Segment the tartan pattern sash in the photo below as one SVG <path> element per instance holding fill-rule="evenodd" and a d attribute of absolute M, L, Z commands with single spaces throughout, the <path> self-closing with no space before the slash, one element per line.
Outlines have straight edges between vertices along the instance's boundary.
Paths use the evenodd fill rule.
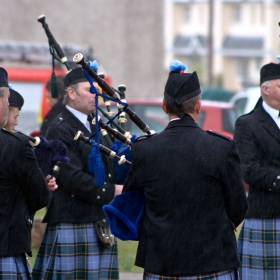
<path fill-rule="evenodd" d="M 117 244 L 108 249 L 103 248 L 98 239 L 95 228 L 95 223 L 81 223 L 77 224 L 67 223 L 59 223 L 57 224 L 47 225 L 46 229 L 35 263 L 32 274 L 34 280 L 50 280 L 48 279 L 56 280 L 65 279 L 69 280 L 88 279 L 105 279 L 112 280 L 119 279 L 118 265 Z"/>
<path fill-rule="evenodd" d="M 240 276 L 242 280 L 252 279 L 257 280 L 268 280 L 272 279 L 275 280 L 280 279 L 280 218 L 275 219 L 245 219 L 238 240 L 238 251 L 241 263 Z"/>

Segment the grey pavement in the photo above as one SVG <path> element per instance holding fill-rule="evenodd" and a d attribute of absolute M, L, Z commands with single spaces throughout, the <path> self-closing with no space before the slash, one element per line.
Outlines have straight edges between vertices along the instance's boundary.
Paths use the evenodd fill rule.
<path fill-rule="evenodd" d="M 141 272 L 142 273 L 136 272 L 120 272 L 119 275 L 119 279 L 122 280 L 142 280 L 143 278 L 143 273 Z"/>

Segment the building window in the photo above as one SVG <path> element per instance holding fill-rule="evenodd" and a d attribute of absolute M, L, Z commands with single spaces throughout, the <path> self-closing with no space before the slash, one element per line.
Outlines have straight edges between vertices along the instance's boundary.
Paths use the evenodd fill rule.
<path fill-rule="evenodd" d="M 188 4 L 186 5 L 185 6 L 184 10 L 185 18 L 185 22 L 190 23 L 191 21 L 191 8 L 189 4 Z"/>
<path fill-rule="evenodd" d="M 240 4 L 237 4 L 233 5 L 233 10 L 234 22 L 239 23 L 241 22 L 241 8 Z"/>
<path fill-rule="evenodd" d="M 236 77 L 241 83 L 243 87 L 248 87 L 248 84 L 249 86 L 251 82 L 249 74 L 249 58 L 243 57 L 241 58 L 236 58 L 236 64 L 235 73 Z"/>

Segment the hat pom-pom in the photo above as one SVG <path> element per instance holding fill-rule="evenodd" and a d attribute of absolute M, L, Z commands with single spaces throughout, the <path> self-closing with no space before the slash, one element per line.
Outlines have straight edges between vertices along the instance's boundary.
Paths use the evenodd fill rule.
<path fill-rule="evenodd" d="M 169 67 L 169 71 L 172 72 L 176 72 L 181 73 L 182 70 L 184 72 L 187 68 L 187 66 L 186 66 L 181 62 L 177 60 L 172 60 L 170 63 Z"/>
<path fill-rule="evenodd" d="M 96 72 L 97 72 L 98 68 L 98 63 L 95 59 L 94 61 L 89 61 L 89 64 L 92 69 Z"/>

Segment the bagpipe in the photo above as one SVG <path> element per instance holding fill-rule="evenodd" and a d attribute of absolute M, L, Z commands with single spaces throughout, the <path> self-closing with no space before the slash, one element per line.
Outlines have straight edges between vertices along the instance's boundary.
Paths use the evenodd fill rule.
<path fill-rule="evenodd" d="M 100 152 L 106 155 L 114 160 L 115 178 L 115 183 L 122 184 L 125 182 L 132 160 L 130 147 L 136 138 L 136 135 L 132 135 L 124 129 L 127 121 L 126 115 L 147 135 L 152 135 L 156 133 L 149 128 L 136 113 L 132 111 L 126 101 L 125 96 L 126 86 L 120 84 L 117 91 L 106 82 L 102 73 L 97 73 L 98 68 L 95 63 L 85 61 L 84 57 L 81 53 L 77 53 L 73 58 L 74 63 L 81 66 L 86 77 L 90 85 L 90 92 L 95 95 L 95 111 L 91 116 L 91 122 L 96 126 L 96 131 L 88 137 L 87 137 L 79 130 L 74 137 L 74 141 L 81 141 L 92 146 L 91 152 L 88 158 L 88 165 L 90 172 L 95 175 L 95 180 L 97 185 L 103 185 L 105 179 Z M 138 191 L 121 194 L 115 197 L 109 205 L 104 205 L 103 209 L 109 221 L 111 231 L 117 237 L 123 240 L 137 240 L 139 229 L 141 226 L 145 211 L 145 199 L 143 193 Z M 38 16 L 38 21 L 41 22 L 44 29 L 49 40 L 50 50 L 54 60 L 54 51 L 56 51 L 61 63 L 65 65 L 68 71 L 72 70 L 68 61 L 62 50 L 49 29 L 45 19 L 45 15 Z M 111 112 L 111 105 L 110 101 L 117 103 L 118 113 Z M 100 143 L 100 139 L 99 132 L 103 135 L 110 149 Z M 99 106 L 98 100 L 101 97 L 108 112 L 107 113 Z M 103 116 L 107 119 L 107 123 L 103 121 L 97 112 L 101 112 Z M 93 82 L 96 82 L 101 90 L 98 91 Z M 96 141 L 92 140 L 95 135 Z"/>
<path fill-rule="evenodd" d="M 94 174 L 97 185 L 102 185 L 104 182 L 104 170 L 101 165 L 102 165 L 99 154 L 100 152 L 114 159 L 115 179 L 115 183 L 119 184 L 123 184 L 128 174 L 131 158 L 130 146 L 135 139 L 137 135 L 131 135 L 130 132 L 125 131 L 126 115 L 145 133 L 149 136 L 155 132 L 149 130 L 149 127 L 138 117 L 136 113 L 131 110 L 126 102 L 125 97 L 126 85 L 119 85 L 118 90 L 108 85 L 104 78 L 104 73 L 97 73 L 98 67 L 97 61 L 85 62 L 83 54 L 79 53 L 74 56 L 73 61 L 76 66 L 81 65 L 84 73 L 90 84 L 90 92 L 96 96 L 96 109 L 92 116 L 92 123 L 96 126 L 96 131 L 87 139 L 78 131 L 73 140 L 81 140 L 88 144 L 92 145 L 92 150 L 88 162 L 90 172 Z M 45 15 L 40 15 L 37 20 L 41 23 L 48 38 L 50 48 L 50 52 L 53 58 L 58 60 L 65 65 L 69 72 L 73 69 L 63 51 L 55 39 L 48 26 Z M 110 149 L 100 144 L 99 130 L 104 137 Z M 98 104 L 98 97 L 101 97 L 107 110 L 107 114 Z M 118 110 L 117 114 L 111 111 L 111 101 L 116 102 Z M 108 120 L 105 123 L 98 113 L 99 111 Z M 98 91 L 93 84 L 93 81 L 96 82 L 101 90 Z M 96 141 L 92 140 L 95 135 Z M 55 56 L 55 51 L 58 57 Z"/>
<path fill-rule="evenodd" d="M 64 143 L 58 140 L 47 140 L 42 136 L 31 137 L 19 131 L 14 132 L 23 136 L 29 138 L 27 139 L 33 143 L 33 150 L 35 155 L 37 159 L 38 164 L 44 176 L 50 175 L 56 177 L 57 173 L 59 172 L 61 163 L 65 163 L 69 161 L 69 159 L 67 156 L 67 149 Z"/>

